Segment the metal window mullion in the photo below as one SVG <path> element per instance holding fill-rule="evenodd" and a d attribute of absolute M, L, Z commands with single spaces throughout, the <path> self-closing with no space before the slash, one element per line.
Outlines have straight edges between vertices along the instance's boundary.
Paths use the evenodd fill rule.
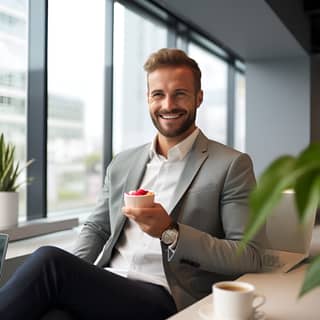
<path fill-rule="evenodd" d="M 103 143 L 102 159 L 103 167 L 103 180 L 106 173 L 106 168 L 112 159 L 113 155 L 113 51 L 114 13 L 114 0 L 107 0 L 105 3 L 105 54 L 104 87 L 104 100 Z"/>
<path fill-rule="evenodd" d="M 227 77 L 227 144 L 232 147 L 234 146 L 235 122 L 234 124 L 235 116 L 235 69 L 233 65 L 232 64 L 228 64 Z"/>
<path fill-rule="evenodd" d="M 47 16 L 47 0 L 29 0 L 29 7 L 28 40 L 28 72 L 27 107 L 27 159 L 35 159 L 35 161 L 27 170 L 27 175 L 28 179 L 32 178 L 32 182 L 27 189 L 27 218 L 28 220 L 46 217 L 47 211 Z"/>
<path fill-rule="evenodd" d="M 176 46 L 176 35 L 172 29 L 170 28 L 167 29 L 168 34 L 167 41 L 167 47 L 170 48 L 175 48 Z"/>
<path fill-rule="evenodd" d="M 181 25 L 181 22 L 178 26 L 178 30 L 179 29 L 177 37 L 180 37 L 181 41 L 180 44 L 180 48 L 178 49 L 184 50 L 182 51 L 188 52 L 189 48 L 189 44 L 190 40 L 189 35 L 189 30 L 185 25 Z"/>
<path fill-rule="evenodd" d="M 170 48 L 176 48 L 177 44 L 176 24 L 176 21 L 173 19 L 171 17 L 167 23 L 167 47 Z"/>
<path fill-rule="evenodd" d="M 178 49 L 184 50 L 182 51 L 188 52 L 188 49 L 189 41 L 188 41 L 186 36 L 182 35 L 181 34 L 181 39 L 180 48 Z"/>

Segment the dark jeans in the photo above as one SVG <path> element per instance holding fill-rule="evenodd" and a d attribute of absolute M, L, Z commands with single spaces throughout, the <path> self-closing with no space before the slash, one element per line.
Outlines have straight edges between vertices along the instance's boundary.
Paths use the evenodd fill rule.
<path fill-rule="evenodd" d="M 103 320 L 112 319 L 141 319 L 160 319 L 165 319 L 176 312 L 176 307 L 171 296 L 163 287 L 141 281 L 126 279 L 86 262 L 71 254 L 55 247 L 42 247 L 33 253 L 0 290 L 0 319 L 6 320 L 39 319 L 50 310 L 56 308 L 67 311 L 73 319 Z"/>

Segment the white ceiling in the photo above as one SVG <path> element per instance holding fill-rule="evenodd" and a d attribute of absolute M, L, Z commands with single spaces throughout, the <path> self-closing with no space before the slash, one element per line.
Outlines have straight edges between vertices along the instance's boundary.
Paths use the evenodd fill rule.
<path fill-rule="evenodd" d="M 307 56 L 307 53 L 289 31 L 282 23 L 278 17 L 264 0 L 154 0 L 159 4 L 182 19 L 195 25 L 199 28 L 224 45 L 244 60 L 248 60 L 277 58 Z"/>

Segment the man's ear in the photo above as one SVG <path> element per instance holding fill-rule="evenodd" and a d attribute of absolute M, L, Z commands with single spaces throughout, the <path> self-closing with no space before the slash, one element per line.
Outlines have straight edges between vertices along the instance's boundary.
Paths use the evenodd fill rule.
<path fill-rule="evenodd" d="M 198 108 L 201 104 L 203 101 L 203 90 L 199 90 L 196 97 L 196 107 Z"/>
<path fill-rule="evenodd" d="M 149 103 L 149 84 L 148 80 L 149 82 L 149 77 L 147 73 L 146 80 L 146 86 L 147 87 L 146 90 L 147 88 L 146 93 L 147 102 Z"/>
<path fill-rule="evenodd" d="M 149 87 L 146 92 L 147 103 L 149 104 L 150 97 L 149 94 Z"/>

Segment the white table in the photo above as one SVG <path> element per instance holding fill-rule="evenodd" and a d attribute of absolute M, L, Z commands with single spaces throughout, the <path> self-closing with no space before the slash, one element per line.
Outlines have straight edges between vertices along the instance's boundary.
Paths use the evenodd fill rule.
<path fill-rule="evenodd" d="M 249 282 L 255 285 L 258 293 L 266 295 L 266 302 L 259 310 L 263 311 L 266 316 L 266 320 L 320 320 L 320 287 L 313 290 L 300 299 L 297 298 L 304 279 L 307 264 L 302 264 L 287 273 L 263 273 L 247 274 L 239 278 L 239 280 Z M 199 309 L 211 304 L 212 298 L 212 294 L 208 296 L 178 313 L 169 319 L 172 320 L 189 320 L 202 319 L 199 313 Z M 314 228 L 310 249 L 310 256 L 320 255 L 320 227 L 319 225 Z"/>
<path fill-rule="evenodd" d="M 304 264 L 287 273 L 273 273 L 247 274 L 239 278 L 239 280 L 249 282 L 255 285 L 258 293 L 263 293 L 266 297 L 266 303 L 259 309 L 264 312 L 268 320 L 320 320 L 320 288 L 317 288 L 310 292 L 300 299 L 297 298 L 304 276 L 307 265 Z M 202 308 L 211 303 L 212 295 L 209 295 L 201 300 L 170 318 L 170 320 L 187 320 L 202 319 L 199 313 L 199 309 Z"/>

